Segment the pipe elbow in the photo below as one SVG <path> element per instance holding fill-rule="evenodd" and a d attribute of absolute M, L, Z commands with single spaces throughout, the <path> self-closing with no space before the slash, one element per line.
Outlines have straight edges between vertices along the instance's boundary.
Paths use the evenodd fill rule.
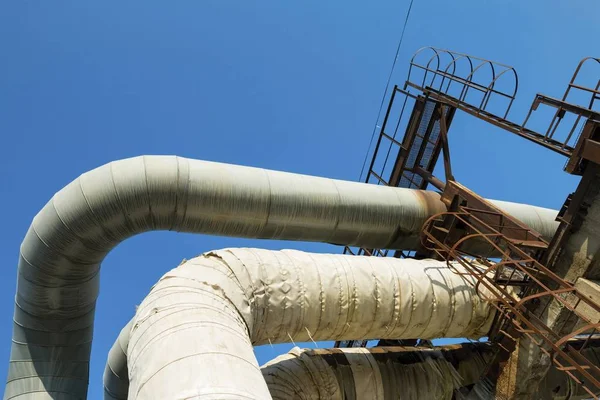
<path fill-rule="evenodd" d="M 305 341 L 359 339 L 373 337 L 394 338 L 480 337 L 487 334 L 494 316 L 493 309 L 479 297 L 465 276 L 455 274 L 442 262 L 434 260 L 412 260 L 306 253 L 298 251 L 271 251 L 256 249 L 226 249 L 207 253 L 186 262 L 163 276 L 140 305 L 133 320 L 127 354 L 130 381 L 129 399 L 170 398 L 189 398 L 202 395 L 211 398 L 244 398 L 269 399 L 270 395 L 253 353 L 253 346 L 270 343 Z M 178 386 L 164 384 L 177 381 Z"/>

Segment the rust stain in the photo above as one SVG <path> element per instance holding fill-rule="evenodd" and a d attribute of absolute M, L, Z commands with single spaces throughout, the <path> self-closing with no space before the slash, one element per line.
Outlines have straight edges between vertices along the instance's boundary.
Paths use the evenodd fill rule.
<path fill-rule="evenodd" d="M 417 196 L 419 198 L 419 202 L 425 206 L 427 216 L 428 215 L 432 215 L 448 211 L 445 205 L 442 201 L 440 196 L 437 192 L 420 190 L 413 191 Z"/>

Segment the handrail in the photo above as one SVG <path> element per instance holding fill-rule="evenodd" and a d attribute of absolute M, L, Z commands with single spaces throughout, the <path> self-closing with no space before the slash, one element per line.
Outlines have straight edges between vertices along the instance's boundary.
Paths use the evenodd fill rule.
<path fill-rule="evenodd" d="M 481 110 L 486 110 L 490 102 L 492 95 L 497 95 L 509 100 L 507 106 L 498 113 L 506 118 L 513 104 L 518 88 L 518 76 L 515 69 L 511 66 L 501 63 L 470 55 L 434 47 L 422 47 L 415 52 L 410 61 L 408 75 L 404 86 L 405 90 L 409 84 L 422 89 L 438 87 L 437 91 L 448 95 L 453 82 L 463 86 L 457 100 Z M 484 83 L 476 82 L 475 77 L 478 71 L 489 65 L 492 77 Z M 496 86 L 501 76 L 507 76 L 508 71 L 512 71 L 512 80 L 508 83 L 509 88 L 505 90 L 499 90 Z M 484 95 L 478 104 L 471 104 L 467 99 L 467 95 L 470 89 L 475 89 Z M 457 71 L 457 65 L 459 60 L 468 60 L 468 66 L 466 72 Z M 427 52 L 433 53 L 426 61 L 420 61 L 419 57 Z M 423 71 L 422 79 L 416 78 L 413 73 L 418 69 Z M 435 81 L 440 78 L 439 86 Z M 435 59 L 435 66 L 432 65 Z"/>
<path fill-rule="evenodd" d="M 549 355 L 558 369 L 566 373 L 594 398 L 598 398 L 595 394 L 600 387 L 600 368 L 582 354 L 583 347 L 577 350 L 565 344 L 572 338 L 583 333 L 591 337 L 600 330 L 600 324 L 590 320 L 588 316 L 580 312 L 579 305 L 583 303 L 600 313 L 600 305 L 578 291 L 574 285 L 561 278 L 531 256 L 502 233 L 474 215 L 473 210 L 460 206 L 458 211 L 440 213 L 429 218 L 425 223 L 422 231 L 421 240 L 422 245 L 447 262 L 450 269 L 456 272 L 455 263 L 459 262 L 473 279 L 473 283 L 480 296 L 498 310 L 499 314 L 512 324 L 515 331 L 526 336 L 542 347 L 542 351 Z M 566 335 L 549 328 L 543 320 L 526 306 L 530 300 L 548 297 L 555 300 L 585 322 L 584 326 Z M 474 240 L 486 243 L 494 249 L 495 254 L 501 254 L 501 261 L 497 262 L 484 258 L 485 261 L 475 260 L 472 255 L 461 250 L 462 244 Z M 435 227 L 444 221 L 452 221 L 444 239 L 435 234 Z M 501 282 L 497 279 L 503 267 L 511 268 L 512 272 L 509 278 Z M 509 291 L 507 287 L 525 284 L 525 289 L 521 295 L 517 296 Z M 456 225 L 455 221 L 460 221 L 461 230 L 466 233 L 459 237 L 450 233 Z M 505 331 L 499 330 L 507 337 L 514 341 L 513 337 Z M 512 280 L 517 269 L 520 273 L 517 280 Z M 551 288 L 546 282 L 551 282 L 557 287 Z M 459 274 L 466 275 L 465 271 Z"/>

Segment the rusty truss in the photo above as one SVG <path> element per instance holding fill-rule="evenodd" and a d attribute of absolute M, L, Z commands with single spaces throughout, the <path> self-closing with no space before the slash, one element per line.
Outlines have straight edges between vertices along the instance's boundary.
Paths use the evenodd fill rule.
<path fill-rule="evenodd" d="M 449 211 L 432 217 L 425 223 L 422 233 L 422 244 L 438 258 L 445 260 L 455 273 L 472 277 L 476 289 L 482 297 L 498 310 L 496 335 L 493 339 L 502 349 L 505 357 L 514 350 L 517 336 L 525 335 L 541 347 L 552 360 L 558 369 L 565 372 L 592 396 L 600 390 L 600 368 L 582 354 L 588 342 L 600 330 L 600 323 L 591 320 L 588 313 L 579 312 L 587 307 L 600 314 L 600 306 L 578 291 L 576 287 L 558 276 L 538 261 L 549 245 L 538 234 L 507 215 L 456 182 L 449 182 L 443 197 L 450 204 Z M 539 313 L 532 311 L 539 308 L 531 305 L 550 298 L 556 300 L 582 321 L 578 329 L 566 335 L 561 335 L 560 330 L 553 330 L 544 323 L 545 308 Z M 582 346 L 577 348 L 567 345 L 568 341 L 585 334 L 586 338 Z M 466 243 L 479 249 L 476 255 L 461 250 Z M 468 272 L 461 272 L 455 267 L 460 264 Z"/>

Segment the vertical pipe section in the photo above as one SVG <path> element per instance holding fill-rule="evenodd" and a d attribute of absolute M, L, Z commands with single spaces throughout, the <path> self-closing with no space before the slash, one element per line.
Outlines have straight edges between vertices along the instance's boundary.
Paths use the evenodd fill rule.
<path fill-rule="evenodd" d="M 103 377 L 104 399 L 109 400 L 126 400 L 129 387 L 128 369 L 127 362 L 127 349 L 129 341 L 129 337 L 133 322 L 131 319 L 121 331 L 117 339 L 111 348 L 109 352 Z"/>

